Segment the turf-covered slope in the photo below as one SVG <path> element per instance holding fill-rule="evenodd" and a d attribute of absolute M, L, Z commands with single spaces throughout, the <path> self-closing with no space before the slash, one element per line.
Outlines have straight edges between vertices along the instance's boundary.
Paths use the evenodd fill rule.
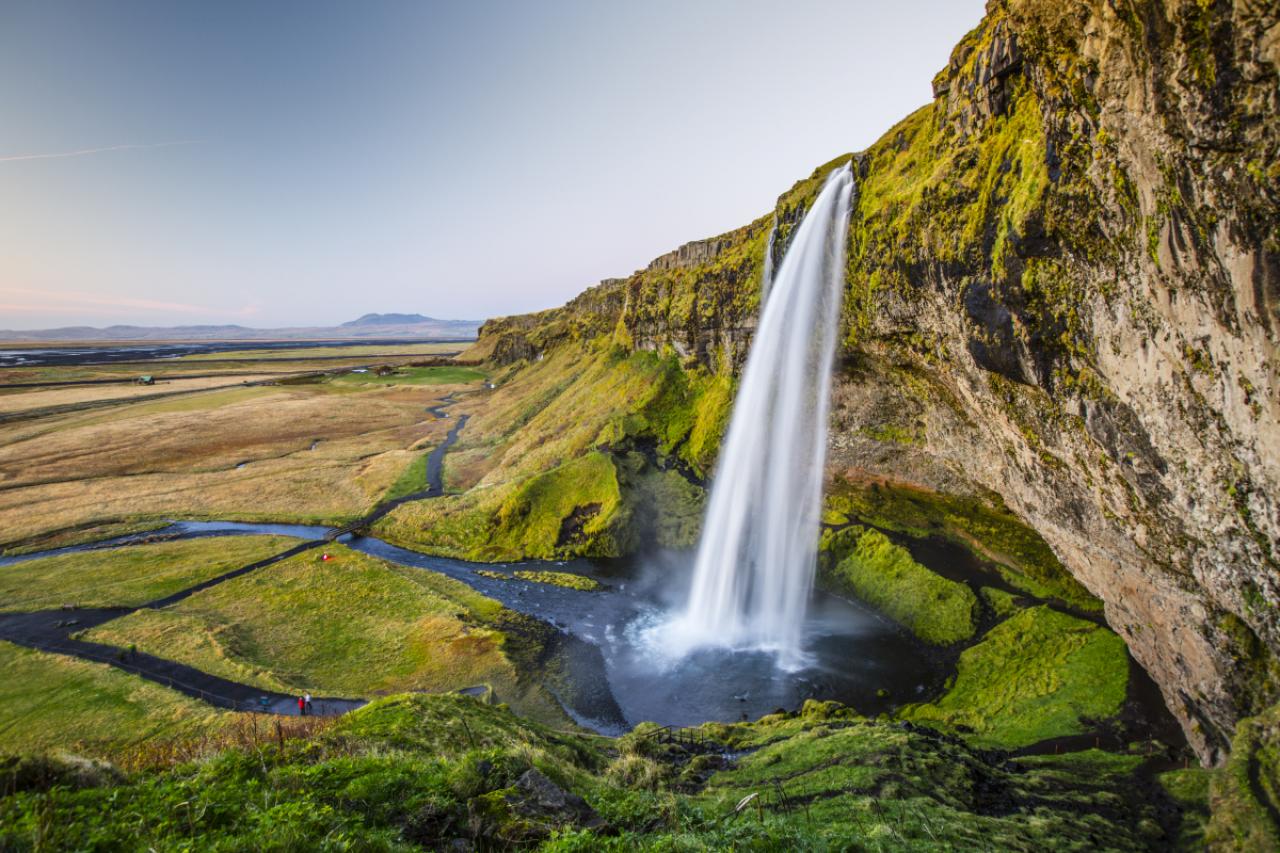
<path fill-rule="evenodd" d="M 1280 699 L 1276 657 L 1280 647 L 1280 377 L 1280 230 L 1280 123 L 1277 119 L 1277 14 L 1267 3 L 1166 0 L 1124 3 L 993 0 L 982 23 L 964 39 L 934 83 L 936 97 L 855 158 L 859 193 L 851 225 L 844 367 L 834 389 L 831 474 L 851 483 L 890 483 L 1012 512 L 1037 530 L 1079 583 L 1105 602 L 1108 619 L 1157 681 L 1204 759 L 1222 760 L 1237 722 Z M 521 364 L 602 339 L 628 352 L 654 351 L 701 375 L 732 373 L 746 352 L 759 301 L 759 275 L 771 222 L 778 222 L 775 259 L 825 174 L 842 156 L 784 194 L 774 212 L 735 232 L 685 246 L 625 280 L 606 281 L 558 310 L 486 323 L 475 355 Z M 967 535 L 953 513 L 952 533 Z"/>
<path fill-rule="evenodd" d="M 617 740 L 549 729 L 465 696 L 387 697 L 336 721 L 287 721 L 279 728 L 246 720 L 236 737 L 208 740 L 189 763 L 126 775 L 90 761 L 40 757 L 0 758 L 0 849 L 267 849 L 628 851 L 633 850 L 872 850 L 971 849 L 1168 850 L 1197 840 L 1203 832 L 1204 771 L 1154 777 L 1146 757 L 1095 751 L 1017 758 L 1002 750 L 977 750 L 957 739 L 914 726 L 866 720 L 833 703 L 807 703 L 802 711 L 734 725 L 708 724 L 672 744 L 651 723 Z"/>

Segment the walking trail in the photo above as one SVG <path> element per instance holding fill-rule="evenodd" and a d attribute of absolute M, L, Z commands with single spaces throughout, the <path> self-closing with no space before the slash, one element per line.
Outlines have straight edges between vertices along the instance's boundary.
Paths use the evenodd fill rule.
<path fill-rule="evenodd" d="M 0 639 L 32 649 L 75 657 L 112 666 L 224 709 L 296 715 L 298 695 L 273 691 L 219 677 L 187 665 L 144 653 L 77 639 L 74 635 L 140 610 L 165 608 L 207 589 L 323 545 L 343 535 L 365 530 L 397 507 L 408 502 L 438 497 L 443 494 L 442 472 L 444 455 L 455 442 L 469 417 L 461 416 L 442 442 L 429 452 L 426 465 L 427 489 L 381 503 L 364 516 L 347 525 L 329 530 L 322 538 L 305 541 L 275 555 L 228 572 L 172 594 L 135 607 L 79 609 L 73 608 L 27 612 L 0 613 Z M 310 713 L 319 716 L 336 716 L 367 704 L 367 699 L 313 697 Z M 439 418 L 448 416 L 444 409 L 456 402 L 451 394 L 427 411 Z M 485 689 L 475 686 L 458 692 L 477 694 Z"/>

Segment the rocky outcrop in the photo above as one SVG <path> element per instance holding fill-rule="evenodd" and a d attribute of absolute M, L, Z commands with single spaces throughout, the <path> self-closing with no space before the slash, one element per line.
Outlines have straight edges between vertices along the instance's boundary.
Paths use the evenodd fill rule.
<path fill-rule="evenodd" d="M 721 237 L 688 242 L 677 249 L 653 260 L 646 269 L 665 272 L 698 267 L 712 260 L 732 244 L 732 235 L 726 235 Z"/>
<path fill-rule="evenodd" d="M 1280 11 L 1260 0 L 1150 0 L 1064 4 L 1052 0 L 992 0 L 981 25 L 965 37 L 934 82 L 935 99 L 854 158 L 859 192 L 850 229 L 845 358 L 834 392 L 831 473 L 968 495 L 994 494 L 1040 533 L 1074 576 L 1105 603 L 1107 619 L 1158 684 L 1204 761 L 1223 761 L 1238 721 L 1280 701 L 1280 109 Z M 623 281 L 604 284 L 560 310 L 488 323 L 481 333 L 506 360 L 529 357 L 558 342 L 609 335 L 619 347 L 677 351 L 689 369 L 734 373 L 743 362 L 759 307 L 760 272 L 773 230 L 776 259 L 830 168 L 850 160 L 846 155 L 820 168 L 781 197 L 774 212 L 735 232 L 684 246 Z"/>
<path fill-rule="evenodd" d="M 1106 603 L 1108 620 L 1156 680 L 1204 759 L 1221 760 L 1236 722 L 1278 700 L 1275 657 L 1280 650 L 1280 505 L 1280 416 L 1275 306 L 1277 250 L 1276 16 L 1259 5 L 1177 2 L 1069 7 L 1028 1 L 989 4 L 987 20 L 960 45 L 934 87 L 939 97 L 860 158 L 863 198 L 853 227 L 849 349 L 874 355 L 880 371 L 844 379 L 860 386 L 838 394 L 837 418 L 862 430 L 836 437 L 836 466 L 953 490 L 957 480 L 992 489 L 1043 535 L 1073 574 Z M 863 433 L 883 413 L 914 412 L 910 446 L 890 453 Z M 920 163 L 933 170 L 907 197 L 895 186 L 921 173 Z"/>

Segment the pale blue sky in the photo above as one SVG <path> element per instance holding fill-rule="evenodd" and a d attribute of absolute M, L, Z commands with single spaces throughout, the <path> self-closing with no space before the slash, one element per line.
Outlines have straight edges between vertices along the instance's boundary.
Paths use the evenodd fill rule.
<path fill-rule="evenodd" d="M 370 311 L 419 312 L 445 318 L 479 318 L 555 306 L 602 278 L 626 275 L 680 243 L 732 229 L 771 209 L 776 196 L 823 161 L 865 146 L 930 97 L 929 83 L 957 40 L 981 19 L 983 0 L 731 2 L 396 2 L 341 3 L 167 0 L 5 0 L 0 12 L 0 329 L 76 324 L 233 322 L 257 326 L 330 324 Z"/>

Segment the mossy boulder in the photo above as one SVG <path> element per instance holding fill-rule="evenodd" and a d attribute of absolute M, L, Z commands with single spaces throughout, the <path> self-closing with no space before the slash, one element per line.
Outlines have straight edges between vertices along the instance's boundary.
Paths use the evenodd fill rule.
<path fill-rule="evenodd" d="M 909 706 L 899 713 L 905 719 L 971 733 L 977 742 L 1013 749 L 1053 738 L 1082 733 L 1119 713 L 1127 695 L 1129 662 L 1123 641 L 1110 630 L 1085 620 L 1042 606 L 1026 609 L 996 626 L 978 643 L 960 654 L 955 679 L 943 696 L 931 703 Z"/>
<path fill-rule="evenodd" d="M 906 549 L 893 543 L 881 531 L 861 530 L 852 549 L 822 576 L 824 584 L 834 591 L 851 595 L 879 610 L 911 631 L 924 641 L 936 645 L 950 645 L 973 637 L 977 624 L 978 603 L 975 594 L 965 585 L 939 576 L 911 558 Z"/>
<path fill-rule="evenodd" d="M 1213 777 L 1210 789 L 1212 817 L 1204 838 L 1211 850 L 1271 851 L 1280 849 L 1280 704 L 1259 715 L 1242 721 L 1236 730 L 1230 761 Z"/>

